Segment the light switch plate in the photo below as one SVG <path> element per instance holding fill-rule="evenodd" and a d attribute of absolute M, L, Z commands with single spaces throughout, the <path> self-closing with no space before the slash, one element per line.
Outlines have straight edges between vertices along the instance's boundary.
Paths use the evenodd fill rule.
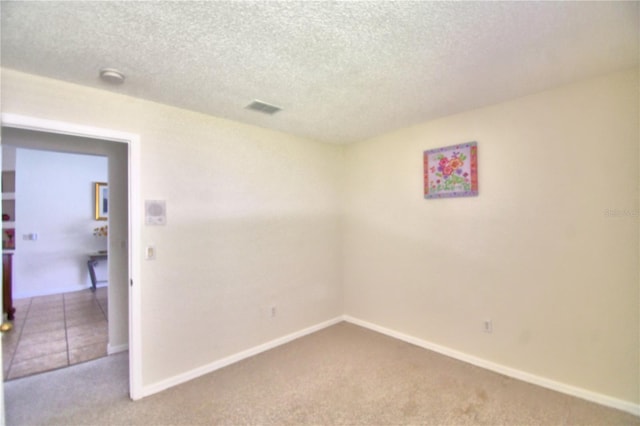
<path fill-rule="evenodd" d="M 145 249 L 145 259 L 148 260 L 155 260 L 156 256 L 156 250 L 154 246 L 147 246 Z"/>

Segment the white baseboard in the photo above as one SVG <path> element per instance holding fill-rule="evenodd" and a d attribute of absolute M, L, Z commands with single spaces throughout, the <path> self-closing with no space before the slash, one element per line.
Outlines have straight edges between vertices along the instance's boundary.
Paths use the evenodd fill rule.
<path fill-rule="evenodd" d="M 266 351 L 287 343 L 299 338 L 339 323 L 343 321 L 343 316 L 335 318 L 273 340 L 224 358 L 218 360 L 211 363 L 150 385 L 143 386 L 141 397 L 146 397 L 159 392 L 209 373 L 237 362 Z"/>
<path fill-rule="evenodd" d="M 107 354 L 110 355 L 126 351 L 130 348 L 129 347 L 128 342 L 124 344 L 118 345 L 114 345 L 108 344 L 107 349 Z"/>
<path fill-rule="evenodd" d="M 365 321 L 346 315 L 342 317 L 345 321 L 406 342 L 485 369 L 533 384 L 606 406 L 627 412 L 640 417 L 640 404 L 622 400 L 595 392 L 532 374 L 486 360 L 408 335 Z"/>

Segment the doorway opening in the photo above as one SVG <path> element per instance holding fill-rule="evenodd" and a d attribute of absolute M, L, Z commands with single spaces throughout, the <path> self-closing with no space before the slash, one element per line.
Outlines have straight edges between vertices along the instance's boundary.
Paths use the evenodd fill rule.
<path fill-rule="evenodd" d="M 108 157 L 109 206 L 111 210 L 108 221 L 109 232 L 107 240 L 109 285 L 105 288 L 108 293 L 108 303 L 101 306 L 99 299 L 96 306 L 107 309 L 105 314 L 109 319 L 107 353 L 112 354 L 129 350 L 129 392 L 132 399 L 142 398 L 140 359 L 139 297 L 140 289 L 133 286 L 139 271 L 139 258 L 131 247 L 139 246 L 139 237 L 136 227 L 136 220 L 139 216 L 137 206 L 139 151 L 139 136 L 122 132 L 10 114 L 2 114 L 2 133 L 3 143 L 16 144 L 24 148 L 70 153 L 81 153 L 91 155 L 102 155 Z"/>
<path fill-rule="evenodd" d="M 65 367 L 107 356 L 108 334 L 108 240 L 108 210 L 102 217 L 95 213 L 96 183 L 105 188 L 108 180 L 108 156 L 102 155 L 58 151 L 62 146 L 55 140 L 48 143 L 46 135 L 5 129 L 2 143 L 3 177 L 9 177 L 3 187 L 3 198 L 7 198 L 8 209 L 3 209 L 4 218 L 11 220 L 3 222 L 3 247 L 6 267 L 10 268 L 12 276 L 3 283 L 12 290 L 5 293 L 5 311 L 13 327 L 2 334 L 4 381 Z M 23 148 L 21 141 L 27 137 L 31 145 L 37 143 L 48 149 Z M 102 148 L 98 145 L 90 148 L 98 151 Z M 128 317 L 120 312 L 115 313 L 120 317 Z M 77 149 L 69 145 L 68 151 Z"/>

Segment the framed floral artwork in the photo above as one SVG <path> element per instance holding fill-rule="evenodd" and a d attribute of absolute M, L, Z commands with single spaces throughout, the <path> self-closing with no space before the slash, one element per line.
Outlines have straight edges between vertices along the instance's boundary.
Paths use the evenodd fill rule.
<path fill-rule="evenodd" d="M 477 157 L 478 151 L 477 142 L 470 142 L 461 144 L 424 151 L 424 198 L 466 197 L 478 195 L 478 164 Z"/>

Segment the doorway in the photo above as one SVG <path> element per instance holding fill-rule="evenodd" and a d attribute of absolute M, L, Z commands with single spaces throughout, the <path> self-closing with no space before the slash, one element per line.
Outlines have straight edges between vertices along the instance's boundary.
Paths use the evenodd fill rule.
<path fill-rule="evenodd" d="M 95 186 L 108 182 L 108 156 L 59 151 L 60 144 L 55 141 L 48 143 L 44 134 L 5 129 L 2 146 L 3 174 L 13 178 L 9 193 L 12 210 L 4 213 L 11 222 L 2 221 L 15 236 L 2 247 L 11 249 L 11 301 L 13 316 L 12 329 L 3 333 L 3 364 L 5 381 L 73 365 L 107 355 L 108 333 L 108 289 L 105 285 L 108 277 L 107 257 L 108 212 L 103 216 L 97 216 L 95 210 Z M 38 140 L 47 150 L 21 147 L 21 140 L 28 136 L 30 140 Z M 117 316 L 127 318 L 126 313 L 117 312 Z M 91 261 L 91 269 L 88 260 L 90 256 L 99 260 Z"/>
<path fill-rule="evenodd" d="M 110 320 L 108 353 L 114 353 L 129 350 L 129 386 L 131 399 L 138 399 L 142 397 L 141 378 L 139 310 L 140 288 L 134 284 L 139 273 L 140 257 L 131 248 L 139 246 L 139 237 L 136 224 L 139 217 L 138 200 L 139 139 L 137 135 L 116 131 L 10 114 L 2 114 L 2 128 L 3 138 L 11 133 L 10 137 L 18 137 L 25 146 L 36 148 L 44 143 L 45 149 L 54 149 L 65 152 L 81 152 L 109 156 L 109 176 L 111 205 L 117 213 L 117 217 L 109 216 L 110 230 L 108 244 L 110 254 L 109 277 L 110 281 L 108 313 Z M 120 209 L 114 205 L 120 197 Z M 115 187 L 123 188 L 119 194 Z"/>

